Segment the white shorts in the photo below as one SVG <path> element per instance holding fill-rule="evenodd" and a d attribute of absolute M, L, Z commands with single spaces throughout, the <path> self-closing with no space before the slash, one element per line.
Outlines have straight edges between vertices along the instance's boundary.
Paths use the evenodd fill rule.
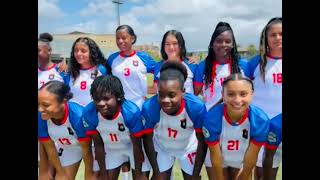
<path fill-rule="evenodd" d="M 56 146 L 57 151 L 59 156 L 60 161 L 62 166 L 64 167 L 75 164 L 75 163 L 79 162 L 82 158 L 82 151 L 80 146 L 62 147 Z"/>
<path fill-rule="evenodd" d="M 132 148 L 127 149 L 129 150 L 120 150 L 122 151 L 116 150 L 112 150 L 106 149 L 105 160 L 105 165 L 107 170 L 115 169 L 116 168 L 120 166 L 124 163 L 129 161 L 132 169 L 135 169 L 134 157 Z M 150 171 L 151 170 L 151 166 L 149 161 L 143 149 L 144 157 L 144 161 L 142 164 L 142 172 Z M 99 171 L 100 169 L 99 165 L 97 160 L 94 160 L 93 165 L 93 170 L 95 171 Z"/>
<path fill-rule="evenodd" d="M 210 151 L 209 148 L 208 148 L 204 163 L 206 167 L 212 167 L 211 159 L 210 155 Z"/>
<path fill-rule="evenodd" d="M 175 159 L 177 159 L 180 165 L 180 166 L 184 172 L 190 175 L 192 175 L 193 171 L 196 154 L 196 147 L 191 149 L 187 151 L 182 153 L 170 152 L 163 150 L 158 146 L 154 142 L 156 153 L 157 151 L 157 161 L 160 173 L 161 172 L 163 172 L 169 169 L 174 166 Z"/>
<path fill-rule="evenodd" d="M 277 149 L 273 159 L 273 166 L 271 167 L 275 168 L 279 167 L 281 163 L 282 159 L 282 143 L 280 143 L 279 147 Z M 262 167 L 263 155 L 265 149 L 264 147 L 266 146 L 264 146 L 260 149 L 259 153 L 258 158 L 256 165 L 258 167 Z"/>

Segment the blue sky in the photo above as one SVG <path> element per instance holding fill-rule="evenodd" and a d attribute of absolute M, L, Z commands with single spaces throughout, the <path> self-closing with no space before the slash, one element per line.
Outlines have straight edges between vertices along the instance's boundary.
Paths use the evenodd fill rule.
<path fill-rule="evenodd" d="M 197 50 L 205 50 L 209 44 L 211 36 L 217 23 L 221 21 L 229 22 L 234 32 L 237 43 L 242 46 L 246 46 L 250 44 L 258 45 L 261 30 L 268 20 L 275 16 L 282 16 L 282 0 L 176 0 L 122 0 L 123 4 L 120 7 L 120 23 L 132 26 L 138 36 L 137 40 L 137 44 L 160 44 L 164 33 L 168 30 L 175 29 L 181 31 L 185 39 L 188 51 Z M 80 31 L 89 33 L 106 34 L 113 34 L 117 26 L 117 12 L 116 5 L 110 0 L 38 0 L 38 32 L 49 32 L 55 34 L 62 34 L 74 31 Z"/>

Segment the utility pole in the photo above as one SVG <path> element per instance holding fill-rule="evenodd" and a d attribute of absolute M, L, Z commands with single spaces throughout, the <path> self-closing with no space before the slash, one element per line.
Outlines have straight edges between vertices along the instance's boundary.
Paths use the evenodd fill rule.
<path fill-rule="evenodd" d="M 113 3 L 117 4 L 117 10 L 118 22 L 118 26 L 120 26 L 120 19 L 119 6 L 121 4 L 122 4 L 124 3 L 119 0 L 112 0 Z"/>

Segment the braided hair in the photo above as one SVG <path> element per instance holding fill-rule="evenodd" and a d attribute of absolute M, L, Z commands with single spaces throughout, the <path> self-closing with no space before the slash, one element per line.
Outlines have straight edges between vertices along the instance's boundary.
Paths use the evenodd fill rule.
<path fill-rule="evenodd" d="M 94 101 L 98 101 L 103 100 L 107 92 L 115 96 L 118 103 L 121 105 L 124 101 L 125 100 L 123 87 L 119 78 L 115 76 L 111 75 L 104 75 L 96 78 L 91 85 L 90 93 L 92 98 Z"/>
<path fill-rule="evenodd" d="M 231 73 L 235 73 L 240 72 L 239 63 L 238 64 L 239 58 L 238 52 L 237 50 L 237 46 L 232 28 L 231 27 L 228 22 L 219 22 L 216 27 L 211 37 L 211 40 L 208 47 L 208 54 L 205 60 L 205 74 L 204 78 L 205 82 L 205 87 L 207 87 L 213 82 L 212 75 L 212 74 L 216 72 L 212 72 L 212 67 L 215 60 L 216 62 L 216 55 L 213 49 L 213 46 L 214 42 L 218 36 L 222 33 L 226 31 L 230 31 L 232 35 L 232 40 L 233 44 L 230 55 L 231 57 Z"/>
<path fill-rule="evenodd" d="M 261 60 L 260 61 L 260 74 L 263 81 L 265 81 L 265 69 L 267 64 L 267 60 L 266 58 L 269 53 L 269 47 L 268 43 L 267 34 L 272 25 L 279 23 L 283 24 L 282 23 L 282 18 L 280 17 L 276 17 L 269 20 L 269 21 L 263 29 L 261 33 L 260 40 L 260 46 L 259 48 Z"/>

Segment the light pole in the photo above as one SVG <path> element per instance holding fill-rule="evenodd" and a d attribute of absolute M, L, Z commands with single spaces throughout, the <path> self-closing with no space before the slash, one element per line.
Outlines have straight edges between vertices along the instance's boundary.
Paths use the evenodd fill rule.
<path fill-rule="evenodd" d="M 117 4 L 117 10 L 118 22 L 118 26 L 120 26 L 120 19 L 119 6 L 121 4 L 123 4 L 123 2 L 119 0 L 112 0 L 112 2 Z"/>

